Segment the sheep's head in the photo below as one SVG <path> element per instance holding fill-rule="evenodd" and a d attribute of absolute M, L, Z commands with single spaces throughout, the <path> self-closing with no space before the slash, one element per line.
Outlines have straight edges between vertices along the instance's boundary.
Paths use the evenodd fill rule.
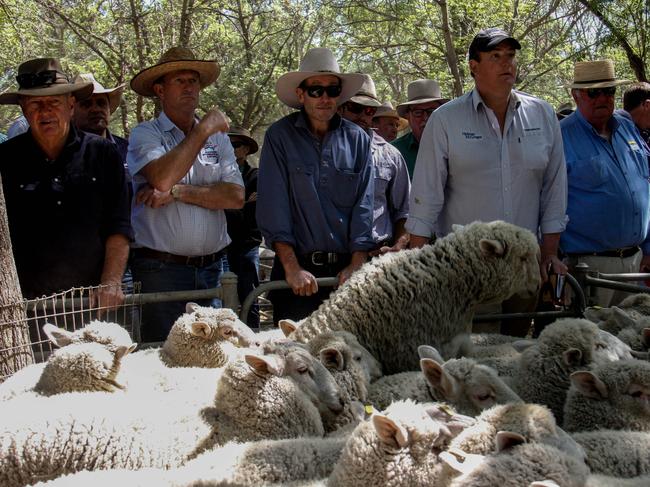
<path fill-rule="evenodd" d="M 227 308 L 221 308 L 203 307 L 191 302 L 186 304 L 186 314 L 176 323 L 181 324 L 189 327 L 191 335 L 200 339 L 208 341 L 227 341 L 236 346 L 242 347 L 257 346 L 257 339 L 254 333 L 247 325 L 240 321 L 234 312 Z"/>
<path fill-rule="evenodd" d="M 136 348 L 137 344 L 133 342 L 129 334 L 123 327 L 116 323 L 95 320 L 79 329 L 72 332 L 49 323 L 43 325 L 43 331 L 51 343 L 58 347 L 63 347 L 70 344 L 77 343 L 98 343 L 104 345 L 111 350 L 115 350 L 119 347 L 126 347 L 128 354 Z"/>
<path fill-rule="evenodd" d="M 330 360 L 326 364 L 334 364 L 338 370 L 349 369 L 357 370 L 362 374 L 367 385 L 382 376 L 381 365 L 370 352 L 361 345 L 352 333 L 340 330 L 338 331 L 327 331 L 320 334 L 310 340 L 308 344 L 309 349 L 314 356 L 320 356 L 322 360 L 325 358 Z M 330 356 L 324 357 L 322 351 L 329 348 L 333 348 L 338 349 L 346 355 L 337 360 L 336 357 Z"/>

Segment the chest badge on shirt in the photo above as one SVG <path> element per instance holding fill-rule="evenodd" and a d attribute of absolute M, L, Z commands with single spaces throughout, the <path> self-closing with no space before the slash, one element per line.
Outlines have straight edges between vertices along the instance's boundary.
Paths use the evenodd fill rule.
<path fill-rule="evenodd" d="M 466 140 L 479 140 L 483 138 L 483 136 L 479 134 L 477 134 L 473 132 L 463 131 L 462 133 Z"/>
<path fill-rule="evenodd" d="M 631 139 L 627 141 L 629 146 L 631 150 L 638 152 L 640 151 L 639 145 L 637 143 L 634 139 Z"/>
<path fill-rule="evenodd" d="M 200 155 L 201 162 L 205 164 L 218 164 L 219 160 L 218 150 L 216 145 L 211 143 L 206 143 L 201 150 Z"/>

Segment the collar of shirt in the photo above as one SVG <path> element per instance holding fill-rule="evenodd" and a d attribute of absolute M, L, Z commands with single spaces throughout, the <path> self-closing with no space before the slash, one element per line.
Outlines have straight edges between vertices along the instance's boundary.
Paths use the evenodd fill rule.
<path fill-rule="evenodd" d="M 164 111 L 162 111 L 157 120 L 160 127 L 162 131 L 169 132 L 173 131 L 174 129 L 178 130 L 185 138 L 185 135 L 183 131 L 171 121 Z M 195 124 L 199 122 L 199 118 L 195 115 L 194 120 L 195 120 Z"/>
<path fill-rule="evenodd" d="M 475 111 L 478 111 L 478 107 L 482 104 L 485 108 L 489 108 L 482 98 L 477 88 L 476 87 L 471 91 L 472 103 Z M 508 110 L 510 111 L 518 109 L 521 104 L 521 101 L 515 90 L 511 90 L 509 99 Z"/>
<path fill-rule="evenodd" d="M 305 129 L 311 133 L 310 126 L 308 122 L 308 118 L 304 109 L 305 108 L 301 108 L 298 117 L 296 118 L 295 125 L 296 127 L 300 127 Z M 328 131 L 331 132 L 337 130 L 341 127 L 342 122 L 342 118 L 338 114 L 334 114 L 334 115 L 330 121 Z"/>
<path fill-rule="evenodd" d="M 602 137 L 587 120 L 586 120 L 578 108 L 570 117 L 575 117 L 576 122 L 586 130 L 591 132 L 594 136 L 602 138 Z M 617 119 L 615 114 L 613 114 L 608 122 L 608 125 L 611 131 L 612 137 L 618 129 L 621 123 Z"/>
<path fill-rule="evenodd" d="M 56 160 L 66 159 L 66 154 L 73 152 L 80 146 L 82 137 L 84 136 L 83 132 L 77 130 L 71 122 L 65 145 Z M 37 153 L 38 153 L 43 160 L 47 160 L 47 157 L 32 135 L 31 127 L 29 128 L 27 133 L 32 142 L 28 145 Z"/>

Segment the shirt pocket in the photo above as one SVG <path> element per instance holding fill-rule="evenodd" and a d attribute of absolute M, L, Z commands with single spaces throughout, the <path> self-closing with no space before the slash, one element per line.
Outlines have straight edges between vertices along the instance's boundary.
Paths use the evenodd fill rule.
<path fill-rule="evenodd" d="M 550 148 L 547 138 L 541 130 L 535 130 L 533 131 L 523 131 L 521 138 L 521 151 L 522 149 L 521 159 L 525 168 L 534 171 L 544 171 L 549 161 Z"/>
<path fill-rule="evenodd" d="M 588 158 L 578 159 L 568 167 L 568 173 L 570 184 L 575 186 L 589 189 L 603 185 L 608 181 L 606 167 L 601 162 L 599 156 L 593 156 Z"/>
<path fill-rule="evenodd" d="M 313 178 L 313 169 L 309 167 L 299 165 L 291 168 L 289 172 L 289 177 L 291 188 L 291 192 L 295 200 L 300 204 L 309 201 L 317 200 L 317 193 Z"/>
<path fill-rule="evenodd" d="M 360 174 L 358 173 L 342 171 L 334 169 L 331 174 L 332 179 L 329 188 L 329 194 L 335 206 L 341 208 L 349 208 L 355 205 L 358 198 L 358 189 L 360 182 Z"/>
<path fill-rule="evenodd" d="M 374 166 L 374 195 L 375 207 L 378 204 L 382 204 L 385 200 L 385 195 L 392 176 L 392 173 L 390 167 L 380 166 Z"/>

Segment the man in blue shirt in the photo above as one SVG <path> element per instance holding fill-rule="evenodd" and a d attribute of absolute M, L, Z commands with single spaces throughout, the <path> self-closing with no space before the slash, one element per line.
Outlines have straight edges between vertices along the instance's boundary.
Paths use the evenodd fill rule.
<path fill-rule="evenodd" d="M 337 107 L 352 97 L 364 82 L 361 74 L 342 74 L 332 52 L 318 47 L 307 52 L 298 71 L 287 73 L 277 80 L 276 93 L 283 103 L 299 110 L 277 121 L 267 130 L 261 154 L 258 181 L 257 222 L 266 242 L 276 253 L 271 280 L 286 280 L 292 290 L 275 291 L 269 296 L 274 306 L 274 322 L 286 318 L 301 319 L 317 308 L 329 294 L 329 290 L 319 290 L 316 277 L 337 276 L 340 285 L 367 260 L 368 251 L 374 247 L 372 235 L 373 211 L 373 186 L 370 138 L 361 128 L 337 115 Z"/>
<path fill-rule="evenodd" d="M 640 135 L 631 121 L 614 113 L 614 102 L 616 87 L 628 81 L 615 79 L 614 66 L 612 60 L 576 62 L 572 87 L 572 94 L 577 106 L 576 112 L 561 122 L 568 177 L 568 209 L 569 223 L 561 238 L 561 249 L 567 255 L 570 268 L 581 262 L 598 271 L 607 273 L 636 272 L 650 267 L 650 241 L 648 234 L 650 215 L 650 192 L 647 153 Z M 593 302 L 601 306 L 612 306 L 624 299 L 625 294 L 597 287 Z"/>

